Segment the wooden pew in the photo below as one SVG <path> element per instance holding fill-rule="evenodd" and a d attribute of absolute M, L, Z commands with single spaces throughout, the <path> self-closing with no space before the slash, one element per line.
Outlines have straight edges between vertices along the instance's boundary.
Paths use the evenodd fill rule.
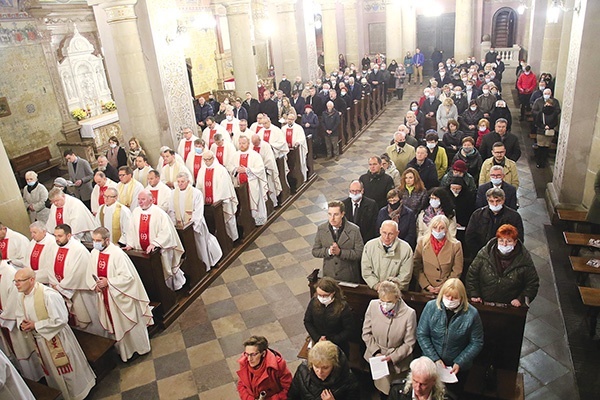
<path fill-rule="evenodd" d="M 359 118 L 360 112 L 361 114 L 360 102 L 358 103 L 354 103 L 352 106 L 352 115 L 353 133 L 353 137 L 357 135 L 358 134 L 360 130 Z"/>
<path fill-rule="evenodd" d="M 287 161 L 289 170 L 288 176 L 288 180 L 290 184 L 290 190 L 292 194 L 295 194 L 297 190 L 304 182 L 304 176 L 302 173 L 300 148 L 296 147 L 296 148 L 290 150 L 287 156 Z"/>
<path fill-rule="evenodd" d="M 347 143 L 355 134 L 353 130 L 353 108 L 351 105 L 346 111 L 345 116 L 346 123 L 345 125 L 346 139 Z"/>
<path fill-rule="evenodd" d="M 596 268 L 588 265 L 586 263 L 595 257 L 587 257 L 569 256 L 569 258 L 572 270 L 576 273 L 577 277 L 577 281 L 579 284 L 583 284 L 589 274 L 600 274 L 600 268 Z"/>
<path fill-rule="evenodd" d="M 598 316 L 600 312 L 600 289 L 580 286 L 577 286 L 583 303 L 587 308 L 586 318 L 589 319 L 589 333 L 590 337 L 594 337 L 596 330 Z"/>
<path fill-rule="evenodd" d="M 248 189 L 248 185 L 249 184 L 245 183 L 235 188 L 235 189 L 238 200 L 238 210 L 236 214 L 236 218 L 238 226 L 241 230 L 240 237 L 247 238 L 252 232 L 256 227 L 254 219 L 252 216 L 249 195 Z"/>
<path fill-rule="evenodd" d="M 136 268 L 151 302 L 159 303 L 159 305 L 153 309 L 154 322 L 162 325 L 174 310 L 177 304 L 177 294 L 168 287 L 165 282 L 159 249 L 156 249 L 148 255 L 144 251 L 132 250 L 126 251 Z"/>
<path fill-rule="evenodd" d="M 290 196 L 290 188 L 287 181 L 286 177 L 285 168 L 285 162 L 283 157 L 281 157 L 276 159 L 277 166 L 279 174 L 280 183 L 281 183 L 282 190 L 278 198 L 278 201 L 280 205 L 286 202 Z"/>
<path fill-rule="evenodd" d="M 560 221 L 565 223 L 567 225 L 567 229 L 577 232 L 589 232 L 590 226 L 591 226 L 587 219 L 588 210 L 583 208 L 575 209 L 566 209 L 556 208 L 556 215 Z"/>
<path fill-rule="evenodd" d="M 49 147 L 46 146 L 14 158 L 10 160 L 11 165 L 18 183 L 21 186 L 25 184 L 24 176 L 26 172 L 30 170 L 40 174 L 46 172 L 50 172 L 52 176 L 58 176 L 58 169 L 61 164 L 61 158 L 53 159 L 50 152 Z"/>
<path fill-rule="evenodd" d="M 587 234 L 583 233 L 569 232 L 563 232 L 564 239 L 567 245 L 571 246 L 571 255 L 575 256 L 578 255 L 579 251 L 581 247 L 589 246 L 589 240 L 591 239 L 596 240 L 600 240 L 600 235 Z"/>
<path fill-rule="evenodd" d="M 368 124 L 372 117 L 373 99 L 373 94 L 369 94 L 371 95 L 366 95 L 364 99 L 365 101 L 364 107 L 365 111 L 365 117 L 363 125 L 363 127 L 367 124 Z"/>
<path fill-rule="evenodd" d="M 344 130 L 345 124 L 345 117 L 343 114 L 339 117 L 341 118 L 339 127 L 338 128 L 338 140 L 339 154 L 341 155 L 343 152 L 344 147 L 345 147 L 347 142 L 346 141 L 345 128 Z"/>
<path fill-rule="evenodd" d="M 58 400 L 63 398 L 60 390 L 55 389 L 48 386 L 28 379 L 23 377 L 24 381 L 34 396 L 35 400 Z"/>
<path fill-rule="evenodd" d="M 72 330 L 89 363 L 97 377 L 97 383 L 111 371 L 116 367 L 116 363 L 117 353 L 114 347 L 116 341 L 111 339 L 106 338 L 75 329 Z"/>
<path fill-rule="evenodd" d="M 188 286 L 191 292 L 202 280 L 207 274 L 205 263 L 200 258 L 198 255 L 194 232 L 193 223 L 191 222 L 181 228 L 177 228 L 177 232 L 185 250 L 184 258 L 181 265 L 181 268 L 185 274 L 186 278 L 186 286 Z"/>
<path fill-rule="evenodd" d="M 469 373 L 465 387 L 467 398 L 480 400 L 493 399 L 520 400 L 524 400 L 524 383 L 523 374 L 515 371 L 505 370 L 501 369 L 497 370 L 497 386 L 496 390 L 490 391 L 485 388 L 485 368 L 472 368 Z"/>
<path fill-rule="evenodd" d="M 308 148 L 306 164 L 307 162 L 307 179 L 309 179 L 314 173 L 314 161 L 313 156 L 314 152 L 313 143 L 313 139 L 312 135 L 310 135 L 306 137 L 307 143 L 307 150 Z"/>
<path fill-rule="evenodd" d="M 378 113 L 379 109 L 379 99 L 380 95 L 379 93 L 380 91 L 378 87 L 374 87 L 372 90 L 372 116 L 374 116 Z"/>
<path fill-rule="evenodd" d="M 204 216 L 209 230 L 211 234 L 215 235 L 219 243 L 223 253 L 223 258 L 226 258 L 229 253 L 233 250 L 233 243 L 226 230 L 226 226 L 223 208 L 223 200 L 218 200 L 220 201 L 214 202 L 210 205 L 205 205 L 204 212 Z"/>

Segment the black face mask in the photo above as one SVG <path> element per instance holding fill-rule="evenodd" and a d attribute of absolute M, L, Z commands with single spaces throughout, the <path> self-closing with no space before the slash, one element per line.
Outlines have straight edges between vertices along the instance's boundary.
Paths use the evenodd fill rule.
<path fill-rule="evenodd" d="M 397 202 L 393 204 L 388 203 L 388 205 L 392 210 L 396 210 L 400 207 L 401 203 L 401 202 L 397 201 L 399 202 Z"/>
<path fill-rule="evenodd" d="M 400 147 L 404 147 L 406 143 L 405 141 L 403 142 L 397 142 L 397 145 Z"/>
<path fill-rule="evenodd" d="M 544 106 L 543 109 L 543 114 L 548 115 L 550 115 L 554 113 L 554 107 L 552 106 Z"/>

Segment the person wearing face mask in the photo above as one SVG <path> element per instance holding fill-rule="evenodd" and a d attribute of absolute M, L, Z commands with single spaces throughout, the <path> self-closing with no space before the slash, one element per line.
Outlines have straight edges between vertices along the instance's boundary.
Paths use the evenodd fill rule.
<path fill-rule="evenodd" d="M 559 113 L 554 105 L 553 99 L 548 98 L 545 102 L 541 113 L 538 113 L 535 119 L 535 122 L 537 130 L 537 141 L 538 147 L 535 151 L 536 161 L 536 168 L 545 168 L 547 163 L 549 148 L 559 127 Z"/>
<path fill-rule="evenodd" d="M 416 102 L 412 102 L 411 105 L 411 111 L 408 111 L 404 120 L 404 126 L 406 126 L 408 132 L 407 138 L 411 138 L 415 140 L 413 147 L 417 146 L 423 142 L 424 138 L 424 126 L 422 122 L 424 118 L 423 114 L 418 110 L 418 106 Z"/>
<path fill-rule="evenodd" d="M 376 236 L 376 225 L 375 223 L 378 209 L 375 201 L 365 196 L 363 185 L 359 180 L 353 180 L 350 184 L 348 197 L 343 200 L 346 211 L 348 209 L 346 217 L 360 228 L 360 232 L 364 244 Z"/>
<path fill-rule="evenodd" d="M 429 192 L 429 202 L 424 205 L 418 214 L 417 219 L 417 240 L 418 240 L 425 235 L 430 225 L 433 218 L 438 215 L 443 215 L 447 217 L 450 222 L 448 229 L 452 232 L 452 236 L 456 236 L 457 227 L 454 203 L 448 190 L 442 187 L 437 187 Z"/>
<path fill-rule="evenodd" d="M 430 129 L 426 134 L 426 145 L 428 152 L 427 158 L 434 162 L 437 172 L 437 178 L 440 179 L 443 177 L 448 168 L 448 159 L 445 148 L 439 146 L 439 138 L 438 133 Z"/>
<path fill-rule="evenodd" d="M 454 103 L 457 108 L 458 115 L 460 115 L 466 111 L 469 106 L 469 102 L 462 89 L 462 82 L 455 84 L 452 94 L 452 99 Z"/>
<path fill-rule="evenodd" d="M 402 100 L 404 91 L 404 84 L 406 76 L 406 71 L 403 65 L 399 64 L 394 73 L 394 79 L 393 79 L 397 97 L 398 100 Z"/>
<path fill-rule="evenodd" d="M 475 193 L 470 191 L 463 177 L 455 176 L 450 179 L 447 187 L 451 194 L 455 205 L 457 227 L 461 227 L 465 228 L 467 226 L 471 216 L 475 209 Z M 457 239 L 463 243 L 464 241 L 464 229 L 457 229 Z"/>
<path fill-rule="evenodd" d="M 33 171 L 27 171 L 25 175 L 26 185 L 22 190 L 23 199 L 31 222 L 40 221 L 44 223 L 46 222 L 49 216 L 49 210 L 46 206 L 46 201 L 48 198 L 48 191 L 44 185 L 39 183 L 37 173 Z"/>
<path fill-rule="evenodd" d="M 474 83 L 473 79 L 468 79 L 465 83 L 465 88 L 464 93 L 468 103 L 470 104 L 472 101 L 477 99 L 477 98 L 481 93 L 481 92 Z"/>
<path fill-rule="evenodd" d="M 390 159 L 386 152 L 381 155 L 383 169 L 385 170 L 386 174 L 388 174 L 392 178 L 394 182 L 394 186 L 396 187 L 400 185 L 401 181 L 400 173 L 395 166 L 395 165 Z"/>
<path fill-rule="evenodd" d="M 468 171 L 467 165 L 464 161 L 460 160 L 456 160 L 452 165 L 452 166 L 449 170 L 443 177 L 440 181 L 440 187 L 449 187 L 451 179 L 454 177 L 462 178 L 465 184 L 465 188 L 468 192 L 475 193 L 477 189 L 475 181 L 473 177 Z"/>
<path fill-rule="evenodd" d="M 454 277 L 449 279 L 441 286 L 437 298 L 427 303 L 420 317 L 417 332 L 417 339 L 424 355 L 440 366 L 451 369 L 451 373 L 457 375 L 458 382 L 451 384 L 446 384 L 446 389 L 453 398 L 460 398 L 467 378 L 468 371 L 472 366 L 474 360 L 483 349 L 484 339 L 483 326 L 477 309 L 469 304 L 466 290 L 460 279 Z"/>
<path fill-rule="evenodd" d="M 405 131 L 399 129 L 394 135 L 394 143 L 387 147 L 386 152 L 390 160 L 395 166 L 398 171 L 404 171 L 408 162 L 414 158 L 415 154 L 415 148 L 411 145 L 407 143 L 407 136 Z"/>
<path fill-rule="evenodd" d="M 475 99 L 470 101 L 469 107 L 463 113 L 459 115 L 458 120 L 461 129 L 465 134 L 477 139 L 478 123 L 479 121 L 484 118 L 483 113 L 479 108 Z"/>
<path fill-rule="evenodd" d="M 441 139 L 447 131 L 447 127 L 448 121 L 452 119 L 454 120 L 458 118 L 458 110 L 451 97 L 446 97 L 448 98 L 444 99 L 442 105 L 438 109 L 436 113 L 436 119 L 438 130 L 437 129 L 440 139 Z"/>
<path fill-rule="evenodd" d="M 491 94 L 490 85 L 486 84 L 482 84 L 482 94 L 478 97 L 476 99 L 477 104 L 480 110 L 482 111 L 485 118 L 489 118 L 492 113 L 494 109 L 497 98 Z"/>
<path fill-rule="evenodd" d="M 205 150 L 205 143 L 203 139 L 199 138 L 194 141 L 192 150 L 189 153 L 185 161 L 186 166 L 191 173 L 193 178 L 195 180 L 202 165 L 202 155 Z"/>
<path fill-rule="evenodd" d="M 519 179 L 518 170 L 515 161 L 507 157 L 507 149 L 502 141 L 494 142 L 491 149 L 492 157 L 488 158 L 482 163 L 480 172 L 479 181 L 480 185 L 486 182 L 491 166 L 498 165 L 503 167 L 505 176 L 504 180 L 518 189 L 519 183 Z"/>
<path fill-rule="evenodd" d="M 308 333 L 313 344 L 323 341 L 328 341 L 332 342 L 336 345 L 348 356 L 350 351 L 349 340 L 352 336 L 355 328 L 355 323 L 352 311 L 348 303 L 346 302 L 342 291 L 335 279 L 328 277 L 323 277 L 317 283 L 315 287 L 315 294 L 308 304 L 304 317 L 304 324 L 305 328 Z"/>
<path fill-rule="evenodd" d="M 501 225 L 509 224 L 517 228 L 519 239 L 524 242 L 524 234 L 522 218 L 518 212 L 509 207 L 505 206 L 505 195 L 503 190 L 499 188 L 491 188 L 486 193 L 487 205 L 475 210 L 472 215 L 467 226 L 465 233 L 466 253 L 469 258 L 473 259 L 479 250 L 483 248 L 489 240 L 495 236 L 496 232 Z"/>
<path fill-rule="evenodd" d="M 428 158 L 429 151 L 427 147 L 423 146 L 418 146 L 415 152 L 415 157 L 407 165 L 407 167 L 411 167 L 418 171 L 421 179 L 425 185 L 426 189 L 431 189 L 435 187 L 439 186 L 439 182 L 437 170 L 436 166 L 434 162 Z"/>
<path fill-rule="evenodd" d="M 109 163 L 116 169 L 122 166 L 127 166 L 127 153 L 123 148 L 119 146 L 119 139 L 115 136 L 111 136 L 108 141 L 109 147 L 105 154 L 107 158 Z"/>
<path fill-rule="evenodd" d="M 477 135 L 476 146 L 479 150 L 481 148 L 481 144 L 485 136 L 489 134 L 490 133 L 489 124 L 489 120 L 485 118 L 483 118 L 478 121 L 477 128 Z"/>
<path fill-rule="evenodd" d="M 520 105 L 520 121 L 523 121 L 525 117 L 525 113 L 530 110 L 530 105 L 529 103 L 531 95 L 537 87 L 537 80 L 535 75 L 531 71 L 531 66 L 528 65 L 524 67 L 523 73 L 519 75 L 518 79 L 516 84 L 518 92 Z"/>
<path fill-rule="evenodd" d="M 229 105 L 226 108 L 225 115 L 225 119 L 220 122 L 220 124 L 228 133 L 231 139 L 233 133 L 239 130 L 239 119 L 235 118 L 234 115 L 233 107 Z"/>
<path fill-rule="evenodd" d="M 376 217 L 376 221 L 375 226 L 377 230 L 380 230 L 384 222 L 388 220 L 394 221 L 398 227 L 398 238 L 408 243 L 413 251 L 416 245 L 416 215 L 414 211 L 403 204 L 401 191 L 398 189 L 393 189 L 388 192 L 387 197 L 388 204 L 380 209 Z"/>
<path fill-rule="evenodd" d="M 457 240 L 449 229 L 450 222 L 446 216 L 442 215 L 436 215 L 432 220 L 424 235 L 418 241 L 414 257 L 414 269 L 413 274 L 418 283 L 420 289 L 426 293 L 438 294 L 443 283 L 450 278 L 460 278 L 463 268 L 463 253 L 461 243 Z"/>
<path fill-rule="evenodd" d="M 480 170 L 483 162 L 481 156 L 475 147 L 475 140 L 471 136 L 467 136 L 462 139 L 462 145 L 459 151 L 457 152 L 452 161 L 452 164 L 459 160 L 463 161 L 467 165 L 468 171 L 473 177 L 476 184 L 478 183 Z"/>
<path fill-rule="evenodd" d="M 437 124 L 436 117 L 438 109 L 442 103 L 438 99 L 434 91 L 430 90 L 427 94 L 427 98 L 423 102 L 420 109 L 423 113 L 425 117 L 424 122 L 424 130 L 432 129 L 437 130 Z"/>
<path fill-rule="evenodd" d="M 456 119 L 450 119 L 447 123 L 447 129 L 442 139 L 442 144 L 446 151 L 448 159 L 451 161 L 460 148 L 462 143 L 462 139 L 466 136 L 459 128 L 459 124 Z"/>
<path fill-rule="evenodd" d="M 467 293 L 472 302 L 495 302 L 509 304 L 515 307 L 529 304 L 536 296 L 539 286 L 539 278 L 530 254 L 520 239 L 521 234 L 516 227 L 510 224 L 503 224 L 497 229 L 496 234 L 478 253 L 470 266 L 466 278 Z"/>
<path fill-rule="evenodd" d="M 92 234 L 94 248 L 91 252 L 91 269 L 97 278 L 95 288 L 98 298 L 98 309 L 100 321 L 107 334 L 114 338 L 117 342 L 115 346 L 123 362 L 127 362 L 136 352 L 140 355 L 146 354 L 151 350 L 147 327 L 153 324 L 152 312 L 149 306 L 150 301 L 143 284 L 133 263 L 121 248 L 112 243 L 110 237 L 110 232 L 107 228 L 99 227 Z"/>
<path fill-rule="evenodd" d="M 490 168 L 489 175 L 489 181 L 480 185 L 477 189 L 475 207 L 480 208 L 487 205 L 486 192 L 492 188 L 498 188 L 503 190 L 505 194 L 505 200 L 504 204 L 514 210 L 518 209 L 517 189 L 512 185 L 504 181 L 505 174 L 502 166 L 498 165 L 495 165 Z"/>
<path fill-rule="evenodd" d="M 402 374 L 408 371 L 413 349 L 416 342 L 416 335 L 417 319 L 415 310 L 408 306 L 402 299 L 402 293 L 394 277 L 381 283 L 378 289 L 378 299 L 371 300 L 366 311 L 362 332 L 362 338 L 366 345 L 364 357 L 367 361 L 373 357 L 383 357 L 381 362 L 387 362 L 390 372 L 388 376 L 375 380 L 375 387 L 386 396 L 389 394 L 392 381 L 401 377 Z"/>

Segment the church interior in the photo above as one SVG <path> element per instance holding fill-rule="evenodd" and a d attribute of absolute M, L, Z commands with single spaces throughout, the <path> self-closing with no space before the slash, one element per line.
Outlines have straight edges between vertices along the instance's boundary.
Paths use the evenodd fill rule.
<path fill-rule="evenodd" d="M 327 222 L 328 201 L 348 198 L 348 185 L 368 170 L 368 157 L 384 153 L 413 101 L 418 101 L 438 67 L 432 60 L 436 51 L 444 64 L 448 58 L 460 66 L 471 58 L 480 62 L 494 50 L 504 64 L 501 96 L 512 113 L 512 133 L 518 137 L 522 155 L 516 163 L 520 181 L 517 193 L 527 249 L 531 254 L 540 282 L 539 293 L 522 318 L 520 346 L 506 391 L 483 392 L 468 398 L 529 399 L 592 399 L 600 397 L 600 331 L 595 327 L 600 305 L 599 293 L 585 295 L 585 287 L 600 291 L 599 269 L 574 266 L 576 257 L 597 258 L 598 247 L 589 242 L 598 231 L 585 217 L 600 189 L 595 184 L 600 166 L 600 135 L 600 80 L 596 77 L 600 50 L 600 2 L 595 0 L 241 0 L 0 0 L 0 172 L 0 222 L 29 238 L 30 218 L 23 204 L 24 173 L 31 167 L 39 168 L 40 181 L 50 189 L 56 176 L 68 176 L 64 150 L 70 150 L 97 169 L 97 157 L 109 150 L 109 138 L 116 136 L 124 147 L 133 136 L 139 140 L 151 166 L 157 165 L 163 145 L 176 150 L 185 127 L 201 138 L 203 127 L 196 124 L 195 103 L 199 97 L 245 100 L 248 92 L 256 100 L 263 91 L 274 89 L 284 76 L 293 83 L 298 76 L 307 88 L 339 68 L 341 56 L 360 73 L 361 59 L 381 55 L 400 64 L 418 48 L 424 56 L 424 84 L 404 83 L 402 99 L 380 85 L 367 103 L 357 102 L 342 122 L 339 159 L 317 157 L 317 147 L 309 147 L 306 181 L 285 187 L 279 206 L 270 209 L 268 223 L 255 229 L 252 219 L 244 237 L 229 244 L 218 266 L 195 277 L 194 287 L 183 297 L 169 297 L 174 310 L 151 329 L 151 352 L 123 363 L 116 356 L 87 398 L 108 400 L 149 399 L 186 399 L 229 400 L 238 398 L 236 370 L 245 339 L 260 334 L 285 358 L 292 375 L 303 361 L 297 355 L 308 337 L 302 318 L 314 290 L 306 277 L 324 264 L 312 251 L 318 226 Z M 536 76 L 545 73 L 552 75 L 553 94 L 561 105 L 560 124 L 545 168 L 537 168 L 535 135 L 531 135 L 529 114 L 520 120 L 517 81 L 522 65 L 529 65 Z M 362 399 L 378 399 L 369 373 L 359 376 Z M 583 242 L 570 241 L 569 231 L 583 238 Z"/>

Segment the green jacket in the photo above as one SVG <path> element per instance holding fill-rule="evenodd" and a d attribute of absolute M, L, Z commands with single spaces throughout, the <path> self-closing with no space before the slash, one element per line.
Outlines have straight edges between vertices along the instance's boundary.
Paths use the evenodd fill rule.
<path fill-rule="evenodd" d="M 469 298 L 481 297 L 483 301 L 488 302 L 510 303 L 513 299 L 517 299 L 523 303 L 526 296 L 531 301 L 535 298 L 539 285 L 539 279 L 530 254 L 519 240 L 514 251 L 518 252 L 512 264 L 500 276 L 496 267 L 496 259 L 493 252 L 497 249 L 497 238 L 492 238 L 478 253 L 469 268 L 466 279 L 466 287 Z"/>

